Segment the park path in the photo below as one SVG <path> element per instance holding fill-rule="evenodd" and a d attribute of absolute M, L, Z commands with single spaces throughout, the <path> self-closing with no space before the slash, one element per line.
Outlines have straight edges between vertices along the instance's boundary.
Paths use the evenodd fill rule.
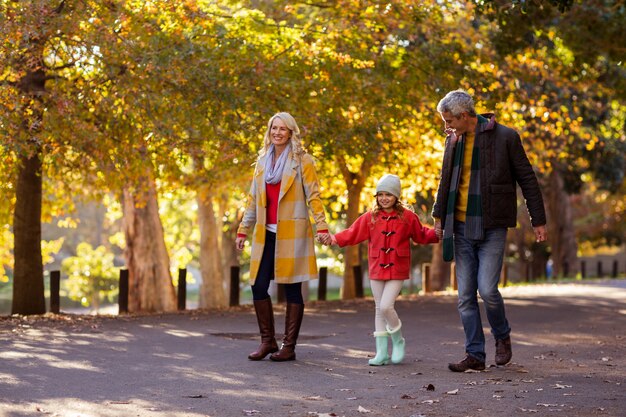
<path fill-rule="evenodd" d="M 176 314 L 114 317 L 62 315 L 25 318 L 0 317 L 0 417 L 46 416 L 91 417 L 307 416 L 389 416 L 393 417 L 496 416 L 626 416 L 626 279 L 588 283 L 503 288 L 512 329 L 514 354 L 512 363 L 503 367 L 490 366 L 485 372 L 450 373 L 445 364 L 463 357 L 463 338 L 454 295 L 408 296 L 398 301 L 396 307 L 404 323 L 408 354 L 402 365 L 367 367 L 367 357 L 373 353 L 373 300 L 308 303 L 297 351 L 298 361 L 288 363 L 252 362 L 245 358 L 258 345 L 255 315 L 249 305 L 220 311 L 195 311 Z M 282 327 L 284 308 L 277 306 L 277 327 Z M 493 364 L 493 342 L 489 335 L 488 362 Z"/>

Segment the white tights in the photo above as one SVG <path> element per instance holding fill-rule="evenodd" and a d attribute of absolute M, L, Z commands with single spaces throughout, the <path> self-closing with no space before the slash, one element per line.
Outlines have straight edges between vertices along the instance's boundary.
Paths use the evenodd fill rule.
<path fill-rule="evenodd" d="M 389 280 L 385 281 L 379 280 L 370 280 L 370 283 L 375 302 L 375 332 L 387 332 L 386 325 L 391 329 L 396 329 L 400 325 L 400 321 L 394 307 L 395 301 L 401 291 L 403 284 L 403 280 Z"/>

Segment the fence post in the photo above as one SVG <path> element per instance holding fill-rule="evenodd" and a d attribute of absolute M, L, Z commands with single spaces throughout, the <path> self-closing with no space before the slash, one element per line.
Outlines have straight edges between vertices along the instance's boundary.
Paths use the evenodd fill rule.
<path fill-rule="evenodd" d="M 320 267 L 319 271 L 318 294 L 318 300 L 323 301 L 327 300 L 326 299 L 327 291 L 327 274 L 328 270 L 327 267 Z"/>
<path fill-rule="evenodd" d="M 129 271 L 126 269 L 120 269 L 119 285 L 118 304 L 119 307 L 118 314 L 128 313 L 129 289 Z"/>
<path fill-rule="evenodd" d="M 431 264 L 429 263 L 423 263 L 422 266 L 422 292 L 427 293 L 431 292 L 430 274 L 431 270 Z"/>
<path fill-rule="evenodd" d="M 618 274 L 618 262 L 619 261 L 615 260 L 613 262 L 612 276 L 613 278 L 617 278 Z"/>
<path fill-rule="evenodd" d="M 602 266 L 603 266 L 601 261 L 598 261 L 597 264 L 597 274 L 598 278 L 602 278 L 603 276 L 603 270 Z"/>
<path fill-rule="evenodd" d="M 353 268 L 353 272 L 355 283 L 355 294 L 356 298 L 363 298 L 364 296 L 363 283 L 363 279 L 361 265 L 354 265 Z"/>
<path fill-rule="evenodd" d="M 508 283 L 508 265 L 505 263 L 504 262 L 502 267 L 501 274 L 502 275 L 500 275 L 502 287 L 506 287 Z"/>
<path fill-rule="evenodd" d="M 586 261 L 581 261 L 581 276 L 583 279 L 586 278 Z"/>
<path fill-rule="evenodd" d="M 455 292 L 458 290 L 458 283 L 456 271 L 456 262 L 451 262 L 450 272 L 450 276 L 451 286 Z"/>
<path fill-rule="evenodd" d="M 50 312 L 57 314 L 60 312 L 60 271 L 50 271 Z"/>
<path fill-rule="evenodd" d="M 187 272 L 186 268 L 179 268 L 178 273 L 178 310 L 186 310 L 186 280 Z"/>
<path fill-rule="evenodd" d="M 238 306 L 240 302 L 239 294 L 240 274 L 240 266 L 231 266 L 230 271 L 230 295 L 229 306 Z"/>
<path fill-rule="evenodd" d="M 286 299 L 285 291 L 285 287 L 284 284 L 276 284 L 277 299 L 277 303 L 284 303 Z"/>

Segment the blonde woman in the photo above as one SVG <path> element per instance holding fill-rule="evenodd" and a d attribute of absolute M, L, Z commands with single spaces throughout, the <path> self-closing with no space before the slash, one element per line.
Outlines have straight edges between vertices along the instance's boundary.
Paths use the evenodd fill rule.
<path fill-rule="evenodd" d="M 309 211 L 314 219 L 319 241 L 330 242 L 324 208 L 320 198 L 318 181 L 313 159 L 303 148 L 297 123 L 289 113 L 280 112 L 270 118 L 264 138 L 264 146 L 258 157 L 245 212 L 237 233 L 236 246 L 242 251 L 247 236 L 252 232 L 252 246 L 250 266 L 250 276 L 255 310 L 262 342 L 256 351 L 247 356 L 251 360 L 262 360 L 269 354 L 272 361 L 288 361 L 296 359 L 295 348 L 303 317 L 304 307 L 301 286 L 302 282 L 317 278 L 317 271 L 313 233 Z M 280 350 L 275 339 L 273 307 L 268 291 L 271 279 L 284 286 L 286 299 L 285 333 Z"/>

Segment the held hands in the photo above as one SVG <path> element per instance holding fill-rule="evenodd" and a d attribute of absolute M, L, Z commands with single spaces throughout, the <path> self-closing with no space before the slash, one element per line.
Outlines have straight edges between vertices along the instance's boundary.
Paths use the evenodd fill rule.
<path fill-rule="evenodd" d="M 333 235 L 329 233 L 318 233 L 316 236 L 316 241 L 321 244 L 328 246 L 333 245 L 331 244 L 336 244 L 336 241 Z"/>
<path fill-rule="evenodd" d="M 443 238 L 443 231 L 441 225 L 441 220 L 437 219 L 435 222 L 434 228 L 436 235 L 439 240 L 442 240 Z"/>

